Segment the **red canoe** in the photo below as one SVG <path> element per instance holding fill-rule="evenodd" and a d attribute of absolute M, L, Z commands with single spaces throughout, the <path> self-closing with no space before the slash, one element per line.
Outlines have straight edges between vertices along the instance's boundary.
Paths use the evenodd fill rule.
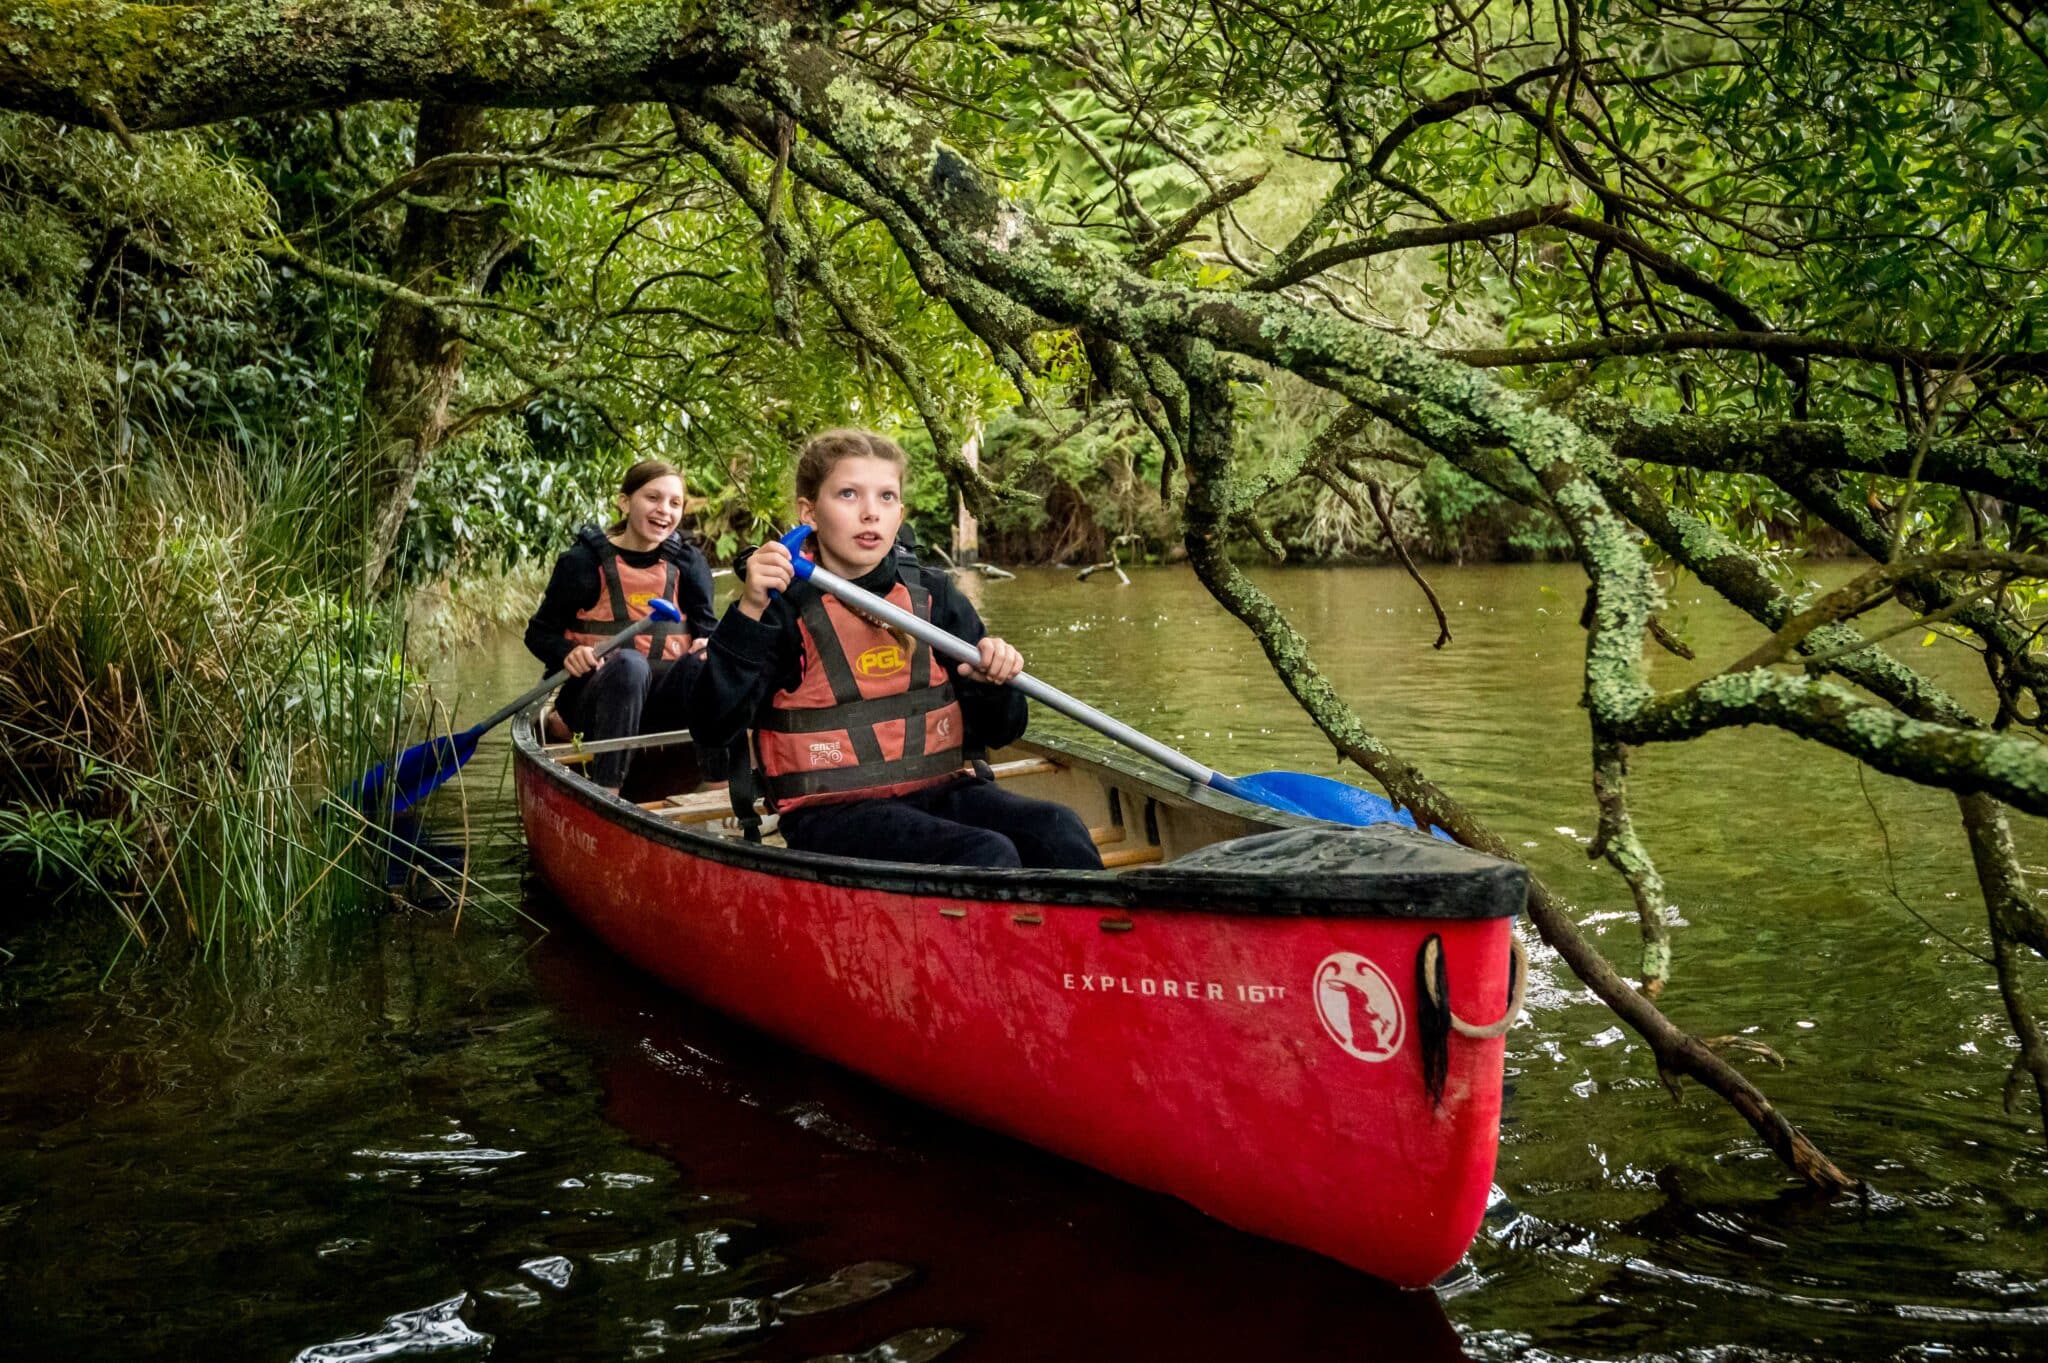
<path fill-rule="evenodd" d="M 1527 892 L 1522 868 L 1395 827 L 1345 828 L 1285 816 L 1082 747 L 1029 740 L 994 755 L 1007 788 L 1070 805 L 1089 823 L 1111 869 L 1098 873 L 937 868 L 810 855 L 739 837 L 722 789 L 636 803 L 608 795 L 578 774 L 578 752 L 543 746 L 529 722 L 515 735 L 518 800 L 535 865 L 567 906 L 624 958 L 698 1000 L 934 1106 L 1187 1202 L 1236 1227 L 1307 1247 L 1404 1286 L 1428 1285 L 1467 1250 L 1487 1203 L 1497 1146 L 1505 1045 L 1497 1033 L 1520 991 L 1510 924 Z M 678 735 L 630 742 L 676 749 Z"/>

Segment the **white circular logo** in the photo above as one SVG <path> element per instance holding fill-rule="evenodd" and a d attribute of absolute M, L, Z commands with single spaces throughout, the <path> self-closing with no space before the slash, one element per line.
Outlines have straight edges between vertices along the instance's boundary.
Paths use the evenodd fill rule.
<path fill-rule="evenodd" d="M 1405 1018 L 1399 996 L 1387 975 L 1375 963 L 1353 952 L 1335 952 L 1322 961 L 1314 975 L 1314 995 L 1319 1015 L 1330 1036 L 1353 1057 L 1370 1062 L 1385 1061 L 1397 1054 L 1405 1037 Z"/>

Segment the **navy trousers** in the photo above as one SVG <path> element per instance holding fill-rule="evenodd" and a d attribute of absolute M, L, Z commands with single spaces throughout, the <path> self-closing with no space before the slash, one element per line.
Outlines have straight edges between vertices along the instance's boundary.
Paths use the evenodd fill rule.
<path fill-rule="evenodd" d="M 702 653 L 677 660 L 650 664 L 648 657 L 635 648 L 625 647 L 607 656 L 595 672 L 565 683 L 557 698 L 557 708 L 573 732 L 593 741 L 687 727 L 687 700 L 691 683 L 704 662 Z M 589 765 L 590 778 L 598 785 L 616 788 L 622 785 L 633 755 L 629 751 L 598 754 Z"/>
<path fill-rule="evenodd" d="M 782 814 L 780 828 L 790 848 L 833 855 L 937 865 L 1102 869 L 1100 857 L 1081 818 L 1063 806 L 1002 791 L 994 782 L 975 776 L 958 783 L 898 797 L 804 807 Z"/>

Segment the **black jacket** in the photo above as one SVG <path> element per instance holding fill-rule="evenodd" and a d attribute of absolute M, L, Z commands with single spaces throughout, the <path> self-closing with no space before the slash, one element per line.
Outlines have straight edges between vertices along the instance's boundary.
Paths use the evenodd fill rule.
<path fill-rule="evenodd" d="M 576 625 L 578 612 L 596 605 L 603 590 L 598 554 L 580 533 L 576 542 L 558 557 L 541 603 L 526 627 L 525 644 L 550 672 L 558 670 L 575 645 L 564 636 Z M 652 567 L 666 557 L 677 563 L 679 604 L 693 639 L 710 634 L 717 624 L 710 569 L 701 551 L 677 532 L 651 552 L 616 550 L 621 561 L 636 568 Z"/>

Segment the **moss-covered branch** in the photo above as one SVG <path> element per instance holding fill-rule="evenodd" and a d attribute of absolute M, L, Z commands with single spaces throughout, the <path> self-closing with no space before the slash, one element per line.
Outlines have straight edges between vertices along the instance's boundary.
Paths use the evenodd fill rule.
<path fill-rule="evenodd" d="M 840 276 L 807 225 L 793 213 L 775 211 L 767 190 L 754 185 L 740 156 L 707 125 L 679 108 L 671 114 L 678 138 L 715 170 L 756 216 L 766 232 L 774 237 L 794 273 L 810 282 L 835 310 L 844 325 L 880 356 L 909 395 L 933 442 L 935 456 L 948 478 L 974 508 L 986 514 L 1002 498 L 1004 492 L 961 456 L 966 441 L 958 423 L 911 353 L 878 322 Z"/>
<path fill-rule="evenodd" d="M 1900 429 L 1870 430 L 1835 422 L 1756 422 L 1653 413 L 1615 403 L 1579 403 L 1572 415 L 1605 440 L 1618 457 L 1671 466 L 1779 478 L 1818 470 L 1906 478 L 1958 487 L 2038 508 L 2048 508 L 2048 460 L 2030 446 L 1943 438 L 1928 441 L 1923 455 L 1918 438 Z"/>
<path fill-rule="evenodd" d="M 1187 518 L 1189 559 L 1211 594 L 1249 628 L 1288 689 L 1339 752 L 1378 780 L 1397 805 L 1412 812 L 1421 826 L 1442 827 L 1466 845 L 1512 860 L 1514 851 L 1451 796 L 1369 731 L 1316 667 L 1305 640 L 1268 597 L 1232 562 L 1226 549 L 1231 484 L 1226 419 L 1212 385 L 1193 384 L 1198 425 L 1209 434 L 1191 440 Z M 1532 877 L 1528 910 L 1544 941 L 1557 950 L 1571 971 L 1648 1043 L 1665 1082 L 1676 1092 L 1679 1077 L 1692 1077 L 1732 1105 L 1779 1158 L 1809 1185 L 1831 1191 L 1852 1189 L 1857 1183 L 1775 1108 L 1766 1095 L 1706 1043 L 1672 1022 L 1646 994 L 1634 988 L 1576 928 L 1570 906 Z"/>
<path fill-rule="evenodd" d="M 1620 357 L 1702 352 L 1760 355 L 1768 359 L 1846 359 L 1884 365 L 1901 364 L 1928 371 L 1980 370 L 1993 373 L 2048 375 L 2048 351 L 2001 351 L 1973 352 L 1940 350 L 1783 332 L 1724 330 L 1679 331 L 1628 333 L 1568 342 L 1512 347 L 1474 347 L 1440 351 L 1445 358 L 1487 369 L 1601 360 Z"/>
<path fill-rule="evenodd" d="M 545 107 L 655 100 L 732 74 L 728 37 L 734 30 L 788 19 L 766 3 L 748 7 L 705 0 L 577 0 L 503 5 L 477 0 L 236 0 L 232 3 L 132 4 L 116 0 L 21 0 L 0 10 L 0 96 L 9 108 L 105 127 L 112 117 L 131 131 L 189 126 L 247 115 L 344 106 L 368 100 L 437 98 L 452 103 Z"/>
<path fill-rule="evenodd" d="M 1992 669 L 1994 682 L 2011 705 L 2011 693 L 2020 690 L 2033 691 L 2036 724 L 2048 716 L 2040 698 L 2048 689 L 2048 661 L 2033 651 L 2033 631 L 1988 604 L 1963 604 L 1950 618 L 1983 640 L 1987 665 Z M 1888 561 L 1893 551 L 1891 534 L 1875 520 L 1863 498 L 1854 494 L 1841 478 L 1826 471 L 1790 470 L 1775 480 L 1812 512 L 1880 563 Z M 1957 593 L 1930 573 L 1910 577 L 1901 584 L 1903 591 L 1928 611 L 1944 610 L 1958 603 Z"/>

